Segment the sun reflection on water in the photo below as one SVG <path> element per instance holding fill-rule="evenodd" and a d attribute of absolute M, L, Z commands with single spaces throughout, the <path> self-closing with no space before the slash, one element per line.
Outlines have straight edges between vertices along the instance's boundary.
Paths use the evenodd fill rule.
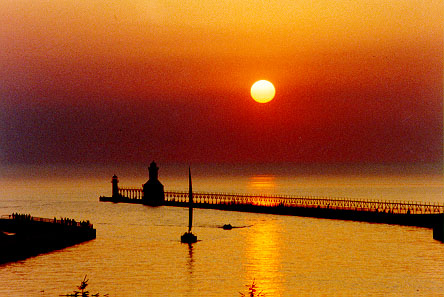
<path fill-rule="evenodd" d="M 281 251 L 280 247 L 282 243 L 280 226 L 276 220 L 268 220 L 264 221 L 258 221 L 250 232 L 246 233 L 246 248 L 245 246 L 246 270 L 245 280 L 250 286 L 254 280 L 258 289 L 268 296 L 281 296 L 282 292 L 283 276 L 281 272 Z"/>
<path fill-rule="evenodd" d="M 277 187 L 275 177 L 274 175 L 254 175 L 249 178 L 248 184 L 247 186 L 250 193 L 255 194 L 274 194 L 276 191 Z"/>

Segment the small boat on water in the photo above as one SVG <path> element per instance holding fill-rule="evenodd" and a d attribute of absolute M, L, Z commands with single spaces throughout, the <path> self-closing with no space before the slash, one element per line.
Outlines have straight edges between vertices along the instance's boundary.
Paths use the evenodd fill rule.
<path fill-rule="evenodd" d="M 222 228 L 225 230 L 230 230 L 234 227 L 230 224 L 224 224 Z"/>
<path fill-rule="evenodd" d="M 193 199 L 192 190 L 191 171 L 189 167 L 189 222 L 188 231 L 184 233 L 181 237 L 181 242 L 183 243 L 187 243 L 189 244 L 197 242 L 197 236 L 192 233 L 191 231 L 192 227 L 193 207 Z"/>

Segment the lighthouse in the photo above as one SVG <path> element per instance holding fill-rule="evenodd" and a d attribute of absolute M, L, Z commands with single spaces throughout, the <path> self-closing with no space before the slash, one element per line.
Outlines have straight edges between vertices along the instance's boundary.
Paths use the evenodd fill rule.
<path fill-rule="evenodd" d="M 159 168 L 153 160 L 148 168 L 149 172 L 149 179 L 146 183 L 142 185 L 143 187 L 143 203 L 147 205 L 158 206 L 156 205 L 161 205 L 165 202 L 164 187 L 158 179 L 158 172 Z"/>
<path fill-rule="evenodd" d="M 112 198 L 116 198 L 114 199 L 120 198 L 120 196 L 118 186 L 118 177 L 114 174 L 111 181 L 112 185 Z"/>

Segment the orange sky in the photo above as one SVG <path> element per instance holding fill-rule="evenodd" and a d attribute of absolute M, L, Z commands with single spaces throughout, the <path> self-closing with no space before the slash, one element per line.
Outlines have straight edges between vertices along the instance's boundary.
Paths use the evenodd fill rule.
<path fill-rule="evenodd" d="M 81 1 L 3 0 L 0 4 L 0 138 L 0 161 L 7 163 L 34 162 L 135 162 L 155 158 L 166 161 L 237 162 L 404 162 L 442 160 L 443 38 L 444 5 L 441 0 L 289 1 L 240 1 L 236 0 L 192 1 Z M 258 79 L 268 79 L 276 85 L 276 99 L 260 107 L 250 99 L 249 88 Z"/>

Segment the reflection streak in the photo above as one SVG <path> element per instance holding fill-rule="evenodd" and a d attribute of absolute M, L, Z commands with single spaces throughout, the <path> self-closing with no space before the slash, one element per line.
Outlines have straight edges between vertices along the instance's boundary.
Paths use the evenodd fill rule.
<path fill-rule="evenodd" d="M 275 180 L 275 176 L 271 175 L 254 175 L 249 178 L 248 185 L 247 185 L 249 192 L 257 194 L 271 194 L 275 193 L 277 188 Z"/>
<path fill-rule="evenodd" d="M 281 249 L 280 249 L 282 242 L 280 226 L 275 220 L 268 220 L 266 221 L 258 221 L 254 226 L 246 235 L 245 243 L 246 242 L 245 254 L 246 262 L 246 273 L 245 280 L 250 286 L 254 280 L 260 292 L 262 289 L 264 294 L 271 296 L 282 296 L 282 281 L 283 276 L 281 272 Z"/>

